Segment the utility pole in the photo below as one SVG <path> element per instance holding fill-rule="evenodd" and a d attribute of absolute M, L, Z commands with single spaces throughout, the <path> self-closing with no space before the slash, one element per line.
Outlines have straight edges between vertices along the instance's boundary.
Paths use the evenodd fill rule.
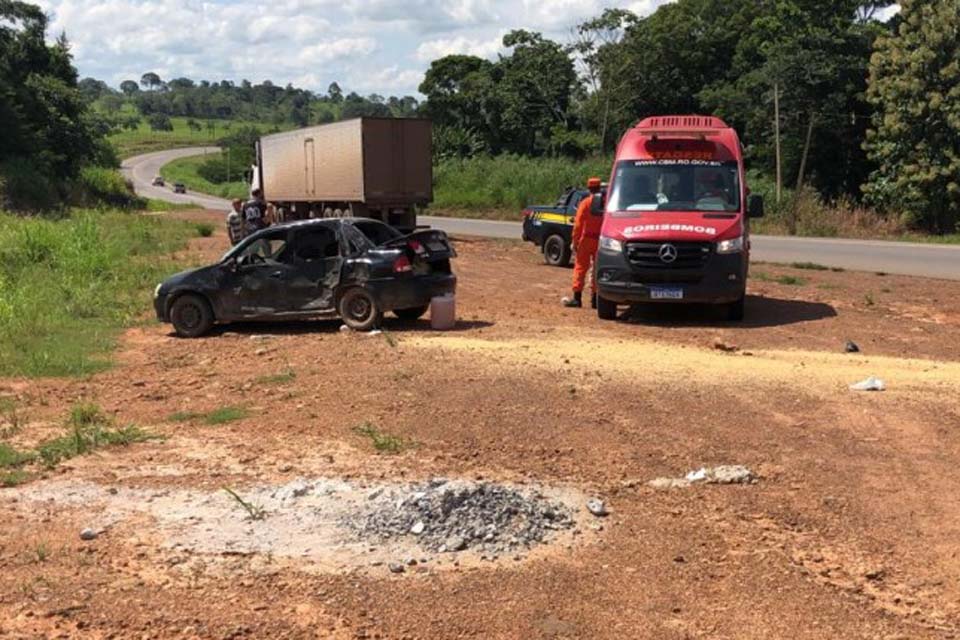
<path fill-rule="evenodd" d="M 805 145 L 803 150 L 797 184 L 797 192 L 799 193 L 802 188 L 805 174 L 805 169 L 807 161 L 816 119 L 816 112 L 811 112 L 806 138 Z"/>
<path fill-rule="evenodd" d="M 227 174 L 226 178 L 227 183 L 231 182 L 230 181 L 231 173 L 231 149 L 228 145 L 227 150 Z"/>
<path fill-rule="evenodd" d="M 774 81 L 774 103 L 775 115 L 774 119 L 775 139 L 776 175 L 776 203 L 780 204 L 782 197 L 782 176 L 781 153 L 780 126 L 779 89 L 779 81 Z"/>

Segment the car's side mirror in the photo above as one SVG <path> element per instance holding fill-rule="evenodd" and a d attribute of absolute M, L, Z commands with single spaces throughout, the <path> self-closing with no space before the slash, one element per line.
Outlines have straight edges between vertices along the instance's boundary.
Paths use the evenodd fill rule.
<path fill-rule="evenodd" d="M 605 212 L 605 196 L 601 193 L 593 194 L 590 213 L 595 216 L 603 216 Z"/>
<path fill-rule="evenodd" d="M 748 198 L 748 216 L 752 219 L 764 217 L 765 214 L 763 197 L 759 195 L 750 195 Z"/>

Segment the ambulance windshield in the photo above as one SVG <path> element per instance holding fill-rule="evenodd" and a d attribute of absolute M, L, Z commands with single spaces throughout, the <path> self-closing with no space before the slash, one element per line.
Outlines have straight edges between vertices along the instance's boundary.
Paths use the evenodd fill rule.
<path fill-rule="evenodd" d="M 632 217 L 644 212 L 688 212 L 692 211 L 731 213 L 740 211 L 740 190 L 738 166 L 736 162 L 725 162 L 701 160 L 629 160 L 617 164 L 613 188 L 607 209 L 614 217 Z"/>

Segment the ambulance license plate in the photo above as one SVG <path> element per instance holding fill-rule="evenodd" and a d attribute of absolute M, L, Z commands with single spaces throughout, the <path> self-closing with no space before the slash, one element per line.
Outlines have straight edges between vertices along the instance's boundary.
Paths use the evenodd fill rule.
<path fill-rule="evenodd" d="M 684 292 L 682 288 L 676 287 L 650 287 L 650 298 L 656 300 L 680 300 L 684 299 Z"/>

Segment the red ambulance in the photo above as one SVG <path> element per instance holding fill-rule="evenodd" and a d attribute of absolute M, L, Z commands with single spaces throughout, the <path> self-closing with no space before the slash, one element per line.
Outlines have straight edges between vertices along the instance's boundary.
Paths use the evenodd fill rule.
<path fill-rule="evenodd" d="M 598 291 L 598 312 L 601 319 L 610 320 L 617 318 L 618 305 L 641 303 L 705 303 L 723 306 L 728 320 L 743 320 L 750 247 L 749 219 L 763 217 L 763 198 L 749 194 L 745 180 L 742 146 L 735 131 L 719 118 L 704 116 L 670 116 L 647 118 L 626 133 L 618 146 L 607 198 L 595 198 L 593 214 L 605 216 L 595 268 Z"/>

